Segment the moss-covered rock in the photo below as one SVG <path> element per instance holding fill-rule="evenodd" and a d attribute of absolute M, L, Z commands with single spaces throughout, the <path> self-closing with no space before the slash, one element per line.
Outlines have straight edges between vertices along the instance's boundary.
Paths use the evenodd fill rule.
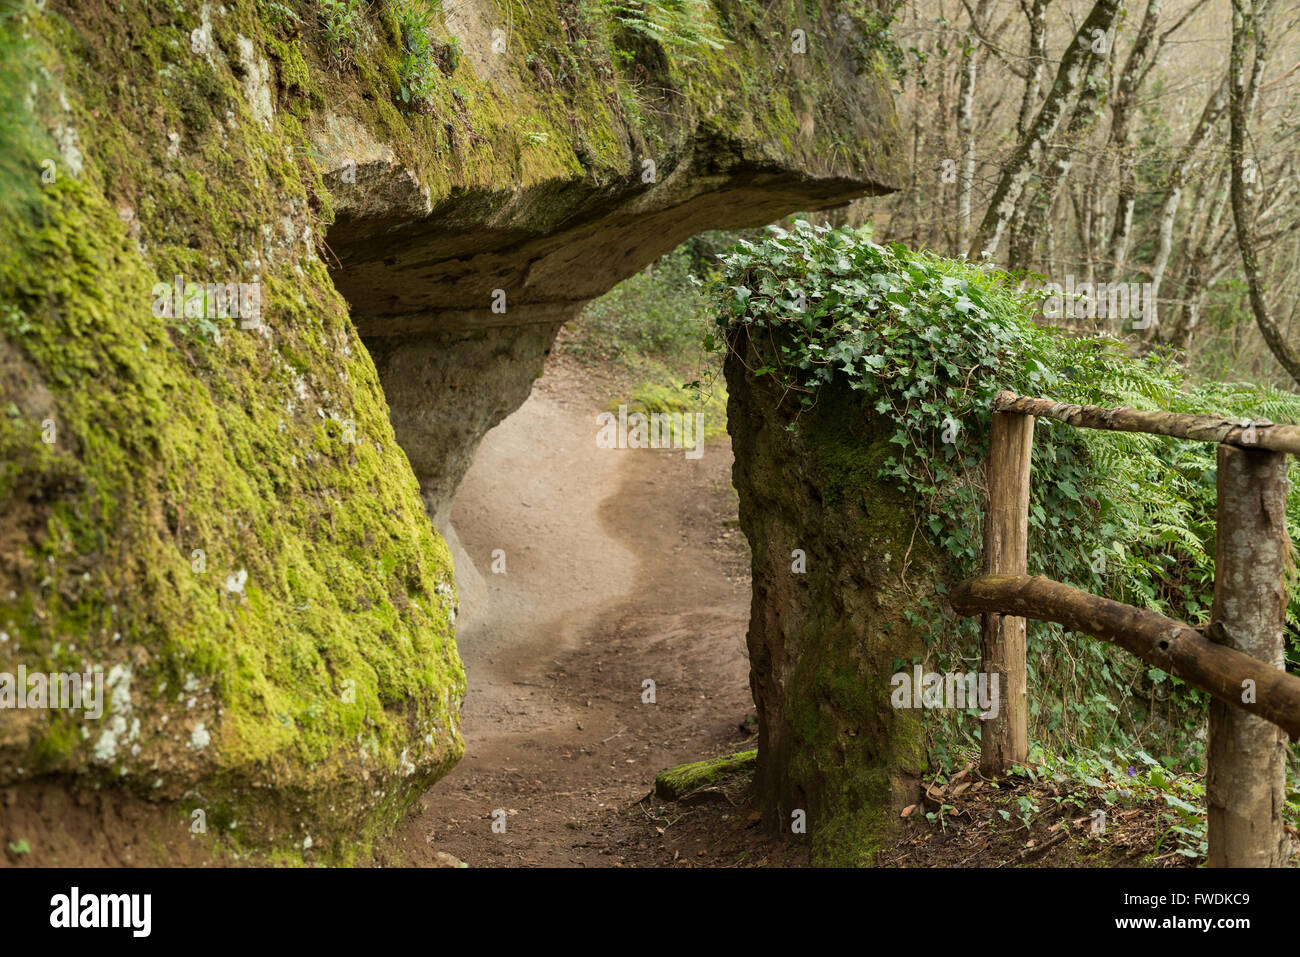
<path fill-rule="evenodd" d="M 759 717 L 759 749 L 755 780 L 767 828 L 787 834 L 807 833 L 814 863 L 837 866 L 869 865 L 898 825 L 898 810 L 919 798 L 921 773 L 927 764 L 921 713 L 890 706 L 891 678 L 900 663 L 924 654 L 924 635 L 906 619 L 915 594 L 931 590 L 939 561 L 924 538 L 915 535 L 913 502 L 878 476 L 892 430 L 844 381 L 827 382 L 815 408 L 803 411 L 794 430 L 795 414 L 772 377 L 754 377 L 751 371 L 768 364 L 776 347 L 736 331 L 725 367 L 729 393 L 728 422 L 736 457 L 732 478 L 739 494 L 740 524 L 752 547 L 753 595 L 748 641 L 752 689 Z"/>
<path fill-rule="evenodd" d="M 858 34 L 833 26 L 830 4 L 786 3 L 762 13 L 726 1 L 709 10 L 730 42 L 687 60 L 623 35 L 598 5 L 461 1 L 428 23 L 434 61 L 414 64 L 410 3 L 381 0 L 342 30 L 316 2 L 51 1 L 7 6 L 0 27 L 7 104 L 0 139 L 0 671 L 102 671 L 107 685 L 102 719 L 74 711 L 6 711 L 0 724 L 0 786 L 43 776 L 176 804 L 182 829 L 203 809 L 210 834 L 288 855 L 354 856 L 462 755 L 458 713 L 466 685 L 452 635 L 456 602 L 449 551 L 426 517 L 445 508 L 480 436 L 524 398 L 559 325 L 583 303 L 693 231 L 838 203 L 895 181 L 898 155 L 880 72 Z M 259 290 L 259 322 L 213 309 L 216 283 Z M 806 60 L 779 55 L 796 23 L 810 32 Z M 506 290 L 508 311 L 492 311 L 494 289 Z"/>
<path fill-rule="evenodd" d="M 448 7 L 446 26 L 462 50 L 456 69 L 431 74 L 427 100 L 389 115 L 386 104 L 361 102 L 354 114 L 326 108 L 304 126 L 337 216 L 327 232 L 330 251 L 342 266 L 333 275 L 365 343 L 384 358 L 377 363 L 401 444 L 407 449 L 432 511 L 441 518 L 482 434 L 524 400 L 560 326 L 590 301 L 702 229 L 762 225 L 793 209 L 822 209 L 899 185 L 902 160 L 888 86 L 866 24 L 840 16 L 837 4 L 783 1 L 762 10 L 731 1 L 697 5 L 726 40 L 721 49 L 661 47 L 621 28 L 602 2 L 517 5 L 476 0 Z M 315 70 L 331 105 L 348 96 L 328 70 Z M 358 53 L 358 70 L 385 70 L 380 57 L 369 68 Z M 794 52 L 794 31 L 803 32 L 801 52 Z"/>
<path fill-rule="evenodd" d="M 452 634 L 454 595 L 448 551 L 429 526 L 403 453 L 395 441 L 376 374 L 312 241 L 304 241 L 309 205 L 283 132 L 260 120 L 231 63 L 212 64 L 191 50 L 189 30 L 140 9 L 96 30 L 51 11 L 5 22 L 29 55 L 32 124 L 4 145 L 24 156 L 24 175 L 50 170 L 31 209 L 7 223 L 0 286 L 4 394 L 0 577 L 0 654 L 5 672 L 101 671 L 105 686 L 101 719 L 76 710 L 4 712 L 0 785 L 49 774 L 200 808 L 238 842 L 299 847 L 310 837 L 323 853 L 346 856 L 456 761 L 464 749 L 457 728 L 464 681 Z M 217 316 L 159 316 L 173 274 L 188 282 L 260 282 L 261 326 Z M 212 42 L 227 40 L 246 81 L 258 73 L 237 38 L 257 24 L 231 10 Z M 140 56 L 138 69 L 104 84 L 105 57 Z"/>
<path fill-rule="evenodd" d="M 709 787 L 726 776 L 752 769 L 756 763 L 757 751 L 751 750 L 726 756 L 680 765 L 663 771 L 655 778 L 655 793 L 664 800 L 678 801 L 703 788 Z"/>

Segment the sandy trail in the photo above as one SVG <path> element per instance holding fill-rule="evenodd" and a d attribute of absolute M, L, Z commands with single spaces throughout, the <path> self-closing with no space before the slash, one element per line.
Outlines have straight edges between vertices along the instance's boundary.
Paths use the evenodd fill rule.
<path fill-rule="evenodd" d="M 750 709 L 744 638 L 748 612 L 748 555 L 742 535 L 731 526 L 736 502 L 730 487 L 731 453 L 725 439 L 706 442 L 703 458 L 688 461 L 681 452 L 597 449 L 595 416 L 608 402 L 603 390 L 560 368 L 540 379 L 529 401 L 488 435 L 457 496 L 452 516 L 464 553 L 457 556 L 463 607 L 456 634 L 470 685 L 463 711 L 466 759 L 424 797 L 424 810 L 410 817 L 397 835 L 404 858 L 428 859 L 443 850 L 473 865 L 612 865 L 627 837 L 626 810 L 652 788 L 654 775 L 663 767 L 753 744 L 737 727 Z M 493 811 L 505 810 L 506 833 L 493 832 Z M 644 681 L 654 681 L 655 702 L 643 702 Z M 482 579 L 464 565 L 467 554 Z"/>
<path fill-rule="evenodd" d="M 627 458 L 595 447 L 594 414 L 543 393 L 535 393 L 527 403 L 487 436 L 457 496 L 452 516 L 464 550 L 456 556 L 462 610 L 457 623 L 457 642 L 470 677 L 465 712 L 466 745 L 485 743 L 484 739 L 503 730 L 534 732 L 561 722 L 560 708 L 519 712 L 522 682 L 533 682 L 580 643 L 580 631 L 635 587 L 638 556 L 608 532 L 600 518 L 598 506 L 611 488 L 618 488 Z M 467 757 L 482 759 L 476 748 Z"/>

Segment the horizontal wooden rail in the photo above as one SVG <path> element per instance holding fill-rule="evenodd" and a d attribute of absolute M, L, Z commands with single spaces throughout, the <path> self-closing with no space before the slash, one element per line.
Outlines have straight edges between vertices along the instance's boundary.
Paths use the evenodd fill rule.
<path fill-rule="evenodd" d="M 1139 411 L 1124 407 L 1106 408 L 1058 402 L 1047 399 L 1018 396 L 1007 390 L 994 395 L 993 411 L 1052 418 L 1077 427 L 1114 431 L 1154 434 L 1184 439 L 1227 444 L 1247 448 L 1258 448 L 1300 455 L 1300 426 L 1275 424 L 1261 419 L 1245 425 L 1236 421 L 1208 415 L 1197 415 L 1159 411 Z"/>
<path fill-rule="evenodd" d="M 1190 626 L 1154 612 L 1106 599 L 1038 575 L 984 575 L 961 583 L 951 594 L 952 607 L 960 614 L 997 613 L 1054 622 L 1080 633 L 1119 645 L 1150 664 L 1201 689 L 1229 705 L 1243 709 L 1283 728 L 1294 739 L 1300 738 L 1300 679 L 1265 662 L 1210 640 Z M 1254 703 L 1243 703 L 1243 681 L 1254 681 Z"/>

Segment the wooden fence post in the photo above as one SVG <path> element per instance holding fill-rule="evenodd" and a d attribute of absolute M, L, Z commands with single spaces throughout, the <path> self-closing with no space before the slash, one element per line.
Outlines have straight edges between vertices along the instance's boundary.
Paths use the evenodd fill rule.
<path fill-rule="evenodd" d="M 1286 601 L 1285 579 L 1289 541 L 1286 525 L 1287 457 L 1284 453 L 1219 445 L 1218 449 L 1217 528 L 1214 605 L 1208 637 L 1278 668 L 1284 668 L 1283 647 Z M 1209 866 L 1246 867 L 1282 867 L 1287 859 L 1287 842 L 1280 815 L 1284 800 L 1287 734 L 1276 725 L 1218 701 L 1210 702 L 1206 797 Z"/>
<path fill-rule="evenodd" d="M 1031 452 L 1035 419 L 1032 415 L 994 412 L 987 470 L 988 506 L 985 519 L 984 570 L 985 575 L 1026 575 Z M 989 776 L 1005 774 L 1012 765 L 1028 760 L 1027 715 L 1026 619 L 987 612 L 982 617 L 982 671 L 991 677 L 998 674 L 999 707 L 997 716 L 982 721 L 980 769 Z"/>

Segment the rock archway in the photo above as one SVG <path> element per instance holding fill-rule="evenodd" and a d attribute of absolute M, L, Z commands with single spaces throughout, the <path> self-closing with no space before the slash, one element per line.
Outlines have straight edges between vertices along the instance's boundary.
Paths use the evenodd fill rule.
<path fill-rule="evenodd" d="M 757 156 L 759 144 L 721 141 L 698 129 L 660 181 L 646 184 L 635 170 L 621 183 L 601 186 L 581 179 L 547 182 L 507 192 L 482 191 L 434 205 L 417 187 L 417 180 L 379 148 L 369 161 L 356 165 L 356 139 L 341 142 L 324 135 L 318 142 L 338 216 L 328 234 L 334 284 L 349 302 L 351 316 L 379 371 L 395 432 L 415 471 L 428 512 L 466 572 L 461 587 L 473 580 L 472 566 L 458 548 L 449 515 L 451 501 L 483 435 L 526 399 L 560 328 L 591 301 L 693 235 L 706 230 L 759 226 L 790 212 L 822 210 L 894 188 L 890 171 L 872 168 L 854 174 L 831 163 L 819 172 L 802 167 L 802 156 Z"/>
<path fill-rule="evenodd" d="M 781 25 L 739 31 L 742 41 L 726 52 L 742 89 L 757 57 L 768 59 L 772 82 L 764 96 L 748 95 L 740 112 L 732 92 L 714 87 L 702 96 L 690 71 L 672 70 L 661 56 L 648 58 L 656 119 L 652 131 L 621 118 L 605 133 L 617 143 L 617 158 L 596 170 L 582 160 L 585 133 L 575 125 L 569 145 L 580 161 L 548 175 L 452 189 L 440 197 L 429 194 L 427 174 L 408 167 L 365 127 L 336 118 L 318 128 L 312 141 L 336 214 L 327 236 L 331 276 L 378 371 L 396 437 L 411 462 L 427 512 L 452 552 L 461 606 L 473 612 L 485 585 L 451 523 L 452 501 L 484 435 L 526 400 L 560 328 L 593 299 L 702 230 L 761 226 L 791 212 L 824 210 L 899 187 L 902 172 L 892 105 L 865 36 L 835 20 L 828 6 L 807 26 L 820 47 L 812 59 L 786 53 Z"/>
<path fill-rule="evenodd" d="M 623 28 L 602 4 L 458 2 L 436 23 L 415 24 L 405 3 L 370 3 L 344 36 L 330 39 L 315 5 L 237 3 L 125 4 L 55 2 L 0 22 L 18 56 L 4 58 L 13 89 L 31 90 L 0 137 L 23 188 L 0 222 L 0 403 L 9 411 L 0 420 L 0 653 L 30 670 L 101 668 L 108 684 L 103 722 L 80 713 L 26 714 L 0 727 L 0 782 L 18 807 L 39 808 L 40 796 L 89 789 L 206 818 L 252 847 L 348 859 L 461 757 L 458 705 L 464 677 L 454 644 L 447 554 L 425 517 L 445 529 L 449 503 L 482 435 L 524 400 L 559 327 L 592 298 L 701 229 L 760 224 L 787 212 L 831 207 L 900 183 L 898 132 L 868 16 L 848 17 L 832 0 L 702 4 L 703 26 L 721 38 L 680 57 Z M 260 289 L 261 314 L 250 324 L 209 306 L 206 292 L 234 282 Z M 157 310 L 173 283 L 185 292 L 185 309 Z M 189 847 L 190 831 L 177 825 L 168 840 Z"/>
<path fill-rule="evenodd" d="M 331 274 L 380 373 L 396 430 L 420 480 L 432 516 L 440 517 L 471 457 L 476 439 L 523 401 L 560 326 L 575 317 L 584 305 L 692 235 L 705 230 L 760 225 L 789 212 L 833 207 L 879 189 L 879 184 L 841 178 L 816 179 L 791 172 L 750 173 L 716 183 L 696 179 L 682 198 L 669 185 L 659 207 L 639 213 L 618 196 L 605 198 L 602 211 L 576 215 L 558 231 L 529 236 L 513 229 L 494 232 L 491 224 L 461 234 L 459 243 L 449 243 L 443 223 L 455 217 L 455 210 L 426 210 L 418 219 L 352 218 L 346 205 L 327 237 L 339 261 Z M 504 311 L 492 310 L 495 290 L 503 291 Z M 519 216 L 527 216 L 527 201 L 519 201 Z M 346 204 L 347 193 L 341 189 L 334 194 Z"/>

